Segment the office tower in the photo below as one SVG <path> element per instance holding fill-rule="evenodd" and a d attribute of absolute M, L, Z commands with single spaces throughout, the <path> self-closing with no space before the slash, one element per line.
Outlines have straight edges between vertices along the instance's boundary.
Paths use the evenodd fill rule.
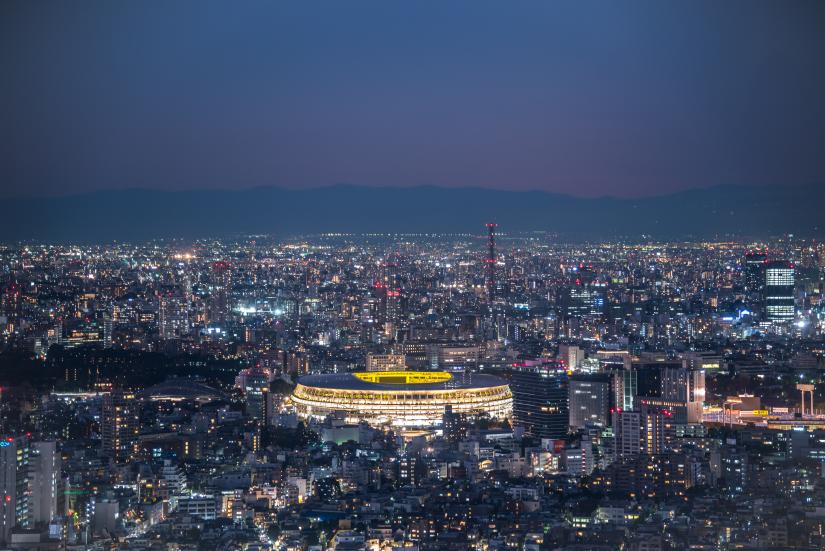
<path fill-rule="evenodd" d="M 681 361 L 675 362 L 668 362 L 645 361 L 641 362 L 632 362 L 629 367 L 637 372 L 637 382 L 636 397 L 662 397 L 662 379 L 666 369 L 681 369 L 682 365 Z"/>
<path fill-rule="evenodd" d="M 767 321 L 774 322 L 785 322 L 793 320 L 795 316 L 795 267 L 792 263 L 785 261 L 772 261 L 765 264 L 765 275 L 764 286 L 762 291 L 764 316 Z"/>
<path fill-rule="evenodd" d="M 239 375 L 236 382 L 243 392 L 246 404 L 246 409 L 247 415 L 257 420 L 266 421 L 267 394 L 269 389 L 270 381 L 270 373 L 264 368 L 252 368 L 244 369 Z"/>
<path fill-rule="evenodd" d="M 705 374 L 704 370 L 698 369 L 692 369 L 669 365 L 662 368 L 661 385 L 661 397 L 668 400 L 690 402 L 703 402 L 705 398 Z"/>
<path fill-rule="evenodd" d="M 55 321 L 53 328 L 49 330 L 47 334 L 48 342 L 48 346 L 56 345 L 62 344 L 63 338 L 63 323 L 62 318 L 58 317 Z"/>
<path fill-rule="evenodd" d="M 284 363 L 286 372 L 292 375 L 300 375 L 309 373 L 310 369 L 310 363 L 309 358 L 304 349 L 300 348 L 295 350 L 290 350 L 285 353 L 285 358 Z"/>
<path fill-rule="evenodd" d="M 406 370 L 406 356 L 403 354 L 375 354 L 369 353 L 366 358 L 366 371 L 402 371 Z"/>
<path fill-rule="evenodd" d="M 734 441 L 727 441 L 719 451 L 713 454 L 718 456 L 716 462 L 717 477 L 721 479 L 720 482 L 728 491 L 735 493 L 740 493 L 744 491 L 748 488 L 750 479 L 750 456 L 747 450 L 742 447 L 737 445 Z"/>
<path fill-rule="evenodd" d="M 105 313 L 103 320 L 103 344 L 105 349 L 109 349 L 112 348 L 112 343 L 113 321 L 111 316 L 109 313 Z"/>
<path fill-rule="evenodd" d="M 765 280 L 764 272 L 767 261 L 767 253 L 759 251 L 752 251 L 745 254 L 744 271 L 744 285 L 745 289 L 748 294 L 758 294 L 762 292 Z"/>
<path fill-rule="evenodd" d="M 139 430 L 139 403 L 132 393 L 118 389 L 114 389 L 109 394 L 104 396 L 102 401 L 101 422 L 102 451 L 103 455 L 119 463 L 126 462 L 136 453 L 137 438 Z"/>
<path fill-rule="evenodd" d="M 488 232 L 488 247 L 487 256 L 485 260 L 485 267 L 486 285 L 488 306 L 491 308 L 495 298 L 496 284 L 496 255 L 495 232 L 498 224 L 493 223 L 487 223 L 486 225 Z"/>
<path fill-rule="evenodd" d="M 0 544 L 9 544 L 11 531 L 15 527 L 29 528 L 31 519 L 29 483 L 30 446 L 27 436 L 7 437 L 0 441 Z"/>
<path fill-rule="evenodd" d="M 444 369 L 450 371 L 471 371 L 477 366 L 480 356 L 480 350 L 478 346 L 461 345 L 451 346 L 443 344 L 435 344 L 433 345 L 428 345 L 426 353 L 427 362 L 432 369 Z"/>
<path fill-rule="evenodd" d="M 610 394 L 610 381 L 607 375 L 578 375 L 570 378 L 569 387 L 570 427 L 574 429 L 583 429 L 588 423 L 606 426 L 609 422 Z"/>
<path fill-rule="evenodd" d="M 633 409 L 639 409 L 642 404 L 652 407 L 656 406 L 668 409 L 674 416 L 674 422 L 678 424 L 697 424 L 702 422 L 702 413 L 705 396 L 705 370 L 684 368 L 681 362 L 633 362 L 630 369 L 636 372 L 637 382 L 636 393 L 633 402 Z"/>
<path fill-rule="evenodd" d="M 513 413 L 515 425 L 523 427 L 526 434 L 538 438 L 562 439 L 567 435 L 569 424 L 568 376 L 564 370 L 558 367 L 522 367 L 513 373 L 511 381 L 511 390 L 513 394 Z"/>
<path fill-rule="evenodd" d="M 613 404 L 618 411 L 633 410 L 635 405 L 635 399 L 638 394 L 638 372 L 630 368 L 626 368 L 613 371 L 611 375 L 613 391 Z"/>
<path fill-rule="evenodd" d="M 5 318 L 6 324 L 6 331 L 13 332 L 17 326 L 22 310 L 22 305 L 21 286 L 15 282 L 11 282 L 0 295 L 0 317 Z"/>
<path fill-rule="evenodd" d="M 713 371 L 718 370 L 723 366 L 723 358 L 722 354 L 715 352 L 708 352 L 691 351 L 680 354 L 685 366 L 690 369 L 697 370 L 709 370 Z"/>
<path fill-rule="evenodd" d="M 598 280 L 594 271 L 589 266 L 581 265 L 570 275 L 570 284 L 564 289 L 563 302 L 563 313 L 565 318 L 571 318 L 593 316 L 600 316 L 604 310 L 604 298 L 603 289 L 605 285 Z"/>
<path fill-rule="evenodd" d="M 595 467 L 595 461 L 592 442 L 583 438 L 578 448 L 567 448 L 563 451 L 564 463 L 568 474 L 575 476 L 587 476 L 591 474 Z"/>
<path fill-rule="evenodd" d="M 384 266 L 383 275 L 380 281 L 376 282 L 376 293 L 380 303 L 378 317 L 379 324 L 382 324 L 384 336 L 390 341 L 394 340 L 401 313 L 401 296 L 397 272 L 398 266 L 394 263 L 388 263 Z"/>
<path fill-rule="evenodd" d="M 365 344 L 370 343 L 377 343 L 381 341 L 381 335 L 383 335 L 383 325 L 379 319 L 381 315 L 381 294 L 385 291 L 377 286 L 374 290 L 376 296 L 366 297 L 362 303 L 359 312 L 360 322 L 361 342 Z"/>
<path fill-rule="evenodd" d="M 648 455 L 652 455 L 664 453 L 669 447 L 676 434 L 674 414 L 671 410 L 666 407 L 641 404 L 641 424 L 642 452 Z"/>
<path fill-rule="evenodd" d="M 558 359 L 566 364 L 569 369 L 574 371 L 580 368 L 581 365 L 585 358 L 584 350 L 578 346 L 573 345 L 561 344 L 559 346 Z"/>
<path fill-rule="evenodd" d="M 451 404 L 444 407 L 444 413 L 442 419 L 442 429 L 444 438 L 451 442 L 457 442 L 463 439 L 466 435 L 467 424 L 465 415 L 454 412 Z"/>
<path fill-rule="evenodd" d="M 640 455 L 642 451 L 642 413 L 638 411 L 622 411 L 614 410 L 612 414 L 612 419 L 615 454 L 617 458 L 630 457 Z"/>
<path fill-rule="evenodd" d="M 227 262 L 221 261 L 213 264 L 210 276 L 209 319 L 210 323 L 217 324 L 224 324 L 230 318 L 231 308 L 232 277 L 230 265 Z"/>
<path fill-rule="evenodd" d="M 168 289 L 161 291 L 158 295 L 158 325 L 160 338 L 164 340 L 178 338 L 189 333 L 188 306 L 185 293 L 175 289 Z"/>
<path fill-rule="evenodd" d="M 31 519 L 36 524 L 46 524 L 59 515 L 58 508 L 58 495 L 61 482 L 61 460 L 57 450 L 56 441 L 42 441 L 31 444 L 30 467 L 31 491 L 30 505 L 31 509 Z"/>

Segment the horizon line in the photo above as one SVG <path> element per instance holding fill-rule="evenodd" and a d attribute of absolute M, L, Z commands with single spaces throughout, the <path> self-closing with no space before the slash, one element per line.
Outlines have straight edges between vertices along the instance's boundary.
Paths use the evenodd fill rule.
<path fill-rule="evenodd" d="M 656 194 L 632 195 L 625 196 L 608 194 L 598 195 L 578 195 L 569 193 L 536 188 L 526 189 L 513 189 L 475 184 L 453 186 L 434 184 L 413 184 L 409 185 L 379 184 L 364 184 L 345 182 L 308 186 L 293 186 L 282 184 L 251 185 L 235 189 L 226 187 L 215 187 L 168 189 L 157 187 L 144 187 L 136 186 L 120 188 L 106 188 L 72 191 L 63 193 L 22 194 L 0 195 L 0 198 L 8 200 L 61 199 L 111 193 L 145 192 L 166 194 L 189 193 L 241 193 L 262 190 L 274 189 L 293 192 L 306 192 L 339 188 L 350 188 L 392 190 L 405 190 L 430 189 L 451 191 L 470 190 L 479 190 L 520 194 L 532 194 L 536 193 L 559 196 L 583 200 L 640 200 L 678 196 L 684 193 L 730 188 L 778 189 L 785 188 L 804 188 L 822 184 L 813 182 L 778 185 L 772 184 L 717 184 L 693 187 Z"/>

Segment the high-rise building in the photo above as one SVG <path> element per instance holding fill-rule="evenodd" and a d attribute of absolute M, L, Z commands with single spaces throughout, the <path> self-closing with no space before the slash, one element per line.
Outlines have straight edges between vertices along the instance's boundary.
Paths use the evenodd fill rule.
<path fill-rule="evenodd" d="M 702 414 L 705 396 L 705 370 L 685 368 L 682 362 L 632 362 L 630 370 L 636 372 L 637 382 L 636 392 L 631 409 L 638 409 L 643 405 L 665 408 L 674 415 L 674 422 L 678 424 L 697 424 L 702 422 Z"/>
<path fill-rule="evenodd" d="M 162 290 L 158 295 L 158 325 L 160 338 L 164 340 L 178 338 L 189 333 L 189 324 L 187 302 L 185 294 L 172 289 Z"/>
<path fill-rule="evenodd" d="M 705 374 L 704 370 L 698 369 L 691 369 L 684 367 L 669 366 L 662 368 L 661 385 L 661 398 L 668 400 L 690 402 L 703 402 L 705 398 Z"/>
<path fill-rule="evenodd" d="M 398 279 L 397 266 L 395 263 L 388 263 L 384 266 L 382 278 L 376 282 L 375 287 L 376 295 L 380 302 L 378 316 L 378 321 L 383 327 L 383 333 L 388 341 L 393 341 L 398 327 L 401 314 L 401 292 Z"/>
<path fill-rule="evenodd" d="M 574 371 L 580 368 L 581 365 L 585 358 L 584 350 L 580 347 L 575 345 L 559 344 L 558 359 L 564 362 L 569 369 Z"/>
<path fill-rule="evenodd" d="M 496 264 L 497 260 L 496 255 L 495 232 L 497 227 L 497 223 L 487 223 L 486 227 L 488 231 L 488 247 L 487 256 L 485 259 L 485 280 L 488 305 L 492 311 L 492 305 L 495 299 L 495 294 L 497 285 L 496 276 Z"/>
<path fill-rule="evenodd" d="M 556 366 L 521 367 L 513 373 L 510 386 L 513 394 L 513 415 L 515 425 L 523 427 L 526 434 L 538 438 L 562 439 L 567 435 L 569 426 L 569 408 L 568 377 L 566 371 Z"/>
<path fill-rule="evenodd" d="M 641 412 L 637 411 L 624 411 L 614 410 L 612 415 L 613 433 L 615 445 L 615 454 L 617 458 L 629 457 L 636 456 L 642 453 L 642 431 L 643 421 Z"/>
<path fill-rule="evenodd" d="M 115 389 L 103 397 L 101 413 L 101 426 L 102 448 L 103 455 L 110 458 L 119 463 L 126 462 L 136 453 L 137 438 L 139 430 L 139 403 L 132 392 Z"/>
<path fill-rule="evenodd" d="M 674 415 L 672 411 L 666 407 L 654 406 L 643 404 L 641 406 L 641 426 L 642 448 L 643 453 L 650 455 L 664 454 L 675 436 L 675 426 Z"/>
<path fill-rule="evenodd" d="M 599 282 L 593 269 L 581 264 L 572 274 L 570 283 L 565 290 L 563 295 L 564 311 L 564 317 L 571 318 L 589 316 L 600 316 L 604 311 L 604 283 Z"/>
<path fill-rule="evenodd" d="M 398 461 L 398 482 L 400 486 L 419 485 L 426 471 L 425 465 L 421 458 L 415 455 L 409 455 L 405 454 L 400 457 Z"/>
<path fill-rule="evenodd" d="M 27 436 L 7 437 L 0 440 L 0 544 L 9 544 L 12 529 L 16 527 L 28 528 L 31 523 L 29 476 L 30 444 Z"/>
<path fill-rule="evenodd" d="M 236 379 L 236 385 L 242 390 L 246 403 L 246 410 L 248 415 L 255 419 L 266 421 L 267 413 L 267 395 L 270 383 L 270 374 L 268 370 L 258 367 L 243 369 Z"/>
<path fill-rule="evenodd" d="M 764 271 L 765 279 L 762 291 L 764 316 L 767 321 L 774 322 L 785 322 L 793 320 L 795 316 L 795 266 L 787 261 L 774 261 L 766 263 Z"/>
<path fill-rule="evenodd" d="M 18 283 L 14 282 L 8 285 L 0 294 L 0 317 L 4 318 L 6 323 L 6 330 L 12 332 L 15 330 L 21 314 L 22 304 L 22 296 L 21 287 Z"/>
<path fill-rule="evenodd" d="M 61 459 L 58 453 L 55 441 L 34 442 L 31 446 L 30 467 L 31 493 L 30 501 L 31 511 L 31 519 L 36 524 L 46 524 L 61 514 L 58 510 L 58 496 L 61 483 Z"/>
<path fill-rule="evenodd" d="M 113 321 L 111 316 L 108 312 L 104 315 L 103 322 L 103 345 L 106 350 L 112 348 L 113 328 Z"/>
<path fill-rule="evenodd" d="M 442 429 L 444 438 L 451 442 L 456 442 L 462 439 L 466 436 L 466 416 L 463 414 L 455 413 L 451 405 L 446 405 L 442 419 Z"/>
<path fill-rule="evenodd" d="M 443 343 L 429 344 L 426 351 L 427 364 L 434 370 L 441 369 L 449 371 L 472 370 L 479 362 L 481 352 L 478 346 L 466 345 L 448 345 Z"/>
<path fill-rule="evenodd" d="M 711 451 L 711 464 L 712 476 L 731 493 L 741 493 L 749 487 L 751 467 L 751 456 L 745 448 L 737 444 L 735 440 L 729 440 L 719 448 Z"/>
<path fill-rule="evenodd" d="M 643 361 L 639 362 L 631 362 L 629 368 L 637 372 L 637 381 L 636 396 L 651 397 L 660 397 L 662 394 L 662 381 L 663 375 L 666 369 L 678 369 L 682 367 L 682 362 L 670 362 Z M 634 407 L 638 407 L 637 403 Z"/>
<path fill-rule="evenodd" d="M 570 427 L 574 429 L 582 429 L 588 424 L 597 424 L 605 426 L 609 423 L 610 393 L 610 379 L 605 375 L 576 375 L 570 378 L 569 386 Z"/>
<path fill-rule="evenodd" d="M 761 293 L 765 282 L 765 268 L 767 261 L 767 253 L 760 251 L 751 251 L 745 254 L 744 269 L 744 285 L 746 292 L 750 294 Z"/>
<path fill-rule="evenodd" d="M 618 410 L 622 411 L 627 410 L 633 410 L 635 405 L 635 399 L 638 394 L 638 371 L 629 368 L 623 369 L 612 371 L 613 394 L 613 403 Z"/>
<path fill-rule="evenodd" d="M 62 318 L 58 317 L 55 321 L 54 327 L 48 331 L 47 335 L 49 347 L 56 344 L 62 344 L 63 336 L 63 323 Z"/>
<path fill-rule="evenodd" d="M 212 264 L 209 304 L 209 322 L 215 324 L 224 324 L 230 318 L 231 309 L 232 275 L 230 266 L 227 262 L 219 261 Z"/>
<path fill-rule="evenodd" d="M 310 364 L 309 357 L 302 348 L 285 352 L 285 357 L 284 364 L 286 372 L 292 375 L 300 375 L 309 373 L 310 369 Z"/>

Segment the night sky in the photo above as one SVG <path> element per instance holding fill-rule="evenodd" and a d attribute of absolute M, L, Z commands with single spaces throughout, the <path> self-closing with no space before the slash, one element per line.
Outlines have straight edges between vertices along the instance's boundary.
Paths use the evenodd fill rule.
<path fill-rule="evenodd" d="M 5 1 L 0 2 L 0 196 L 68 194 L 92 190 L 140 187 L 167 189 L 238 188 L 271 184 L 296 188 L 346 183 L 376 186 L 480 186 L 505 189 L 538 189 L 584 196 L 642 196 L 723 184 L 788 185 L 825 182 L 825 1 L 733 1 L 465 2 L 437 1 L 315 2 Z"/>

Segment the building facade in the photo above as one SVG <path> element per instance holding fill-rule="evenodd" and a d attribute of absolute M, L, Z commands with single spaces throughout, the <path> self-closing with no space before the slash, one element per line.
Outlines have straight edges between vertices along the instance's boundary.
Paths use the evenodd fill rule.
<path fill-rule="evenodd" d="M 513 410 L 514 424 L 523 427 L 525 434 L 538 438 L 562 439 L 567 435 L 569 426 L 569 387 L 568 374 L 562 369 L 541 367 L 529 368 L 514 370 L 511 380 L 511 387 L 513 394 Z"/>

